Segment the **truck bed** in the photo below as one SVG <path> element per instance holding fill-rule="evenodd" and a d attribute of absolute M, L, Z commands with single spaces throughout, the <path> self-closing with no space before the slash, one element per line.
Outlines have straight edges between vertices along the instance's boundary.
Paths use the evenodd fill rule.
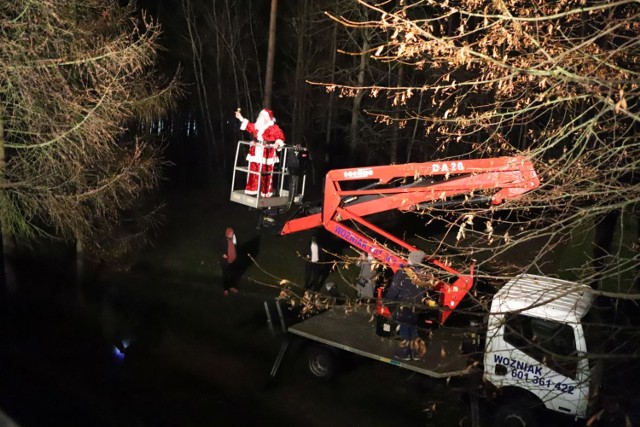
<path fill-rule="evenodd" d="M 373 312 L 368 313 L 366 307 L 355 307 L 335 306 L 326 311 L 304 320 L 289 327 L 287 332 L 339 349 L 420 373 L 435 378 L 445 378 L 466 375 L 472 370 L 469 364 L 469 358 L 460 352 L 463 339 L 463 330 L 455 328 L 440 327 L 434 330 L 430 339 L 426 339 L 427 347 L 427 353 L 423 360 L 417 361 L 401 361 L 393 358 L 398 351 L 399 337 L 382 337 L 376 334 L 376 324 Z"/>

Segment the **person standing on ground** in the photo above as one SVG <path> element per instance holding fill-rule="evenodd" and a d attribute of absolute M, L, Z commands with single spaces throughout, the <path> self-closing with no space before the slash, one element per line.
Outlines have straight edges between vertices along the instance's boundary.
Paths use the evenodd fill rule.
<path fill-rule="evenodd" d="M 324 278 L 323 275 L 323 266 L 321 262 L 321 249 L 317 241 L 316 236 L 312 236 L 310 243 L 305 254 L 305 280 L 304 284 L 305 290 L 316 292 L 320 290 Z"/>
<path fill-rule="evenodd" d="M 420 360 L 426 352 L 426 348 L 423 340 L 419 337 L 417 328 L 418 318 L 415 308 L 422 300 L 424 296 L 424 291 L 414 283 L 411 277 L 425 257 L 425 253 L 421 251 L 415 251 L 410 253 L 408 260 L 408 265 L 401 268 L 394 274 L 391 284 L 387 290 L 385 295 L 385 299 L 399 302 L 399 307 L 396 309 L 394 317 L 399 324 L 400 346 L 400 352 L 394 356 L 401 360 Z"/>
<path fill-rule="evenodd" d="M 227 296 L 230 292 L 237 293 L 238 291 L 233 285 L 236 278 L 237 252 L 237 240 L 233 228 L 229 227 L 225 230 L 225 236 L 221 244 L 221 252 L 220 265 L 222 273 L 222 279 L 223 283 L 224 295 Z"/>
<path fill-rule="evenodd" d="M 358 298 L 367 298 L 372 299 L 374 298 L 375 284 L 377 272 L 375 261 L 372 255 L 370 254 L 361 253 L 358 262 L 360 269 L 356 284 L 356 289 Z"/>
<path fill-rule="evenodd" d="M 235 113 L 236 118 L 240 121 L 240 129 L 246 131 L 252 135 L 253 139 L 249 149 L 246 159 L 249 163 L 249 171 L 255 173 L 248 173 L 247 182 L 245 189 L 245 194 L 252 195 L 258 195 L 258 187 L 260 187 L 260 197 L 271 197 L 273 194 L 273 176 L 272 174 L 275 164 L 279 162 L 277 151 L 280 151 L 285 144 L 285 137 L 283 132 L 280 127 L 276 124 L 272 110 L 266 109 L 261 110 L 255 122 L 251 123 L 243 117 L 239 109 Z"/>

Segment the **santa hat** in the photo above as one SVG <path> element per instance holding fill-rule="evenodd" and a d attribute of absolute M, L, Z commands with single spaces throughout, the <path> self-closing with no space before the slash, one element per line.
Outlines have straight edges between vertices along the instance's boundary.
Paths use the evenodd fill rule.
<path fill-rule="evenodd" d="M 276 121 L 272 110 L 268 109 L 263 109 L 259 114 L 259 116 L 264 116 L 262 117 L 268 118 L 269 121 L 273 123 Z"/>

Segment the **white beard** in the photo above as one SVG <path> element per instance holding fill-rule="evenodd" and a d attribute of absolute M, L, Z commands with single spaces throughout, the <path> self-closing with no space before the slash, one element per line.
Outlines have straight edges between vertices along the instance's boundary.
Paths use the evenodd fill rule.
<path fill-rule="evenodd" d="M 255 128 L 257 131 L 257 138 L 259 141 L 263 141 L 262 136 L 265 130 L 274 124 L 265 113 L 260 113 L 254 124 Z"/>
<path fill-rule="evenodd" d="M 255 125 L 257 132 L 257 138 L 259 141 L 263 141 L 263 135 L 264 131 L 270 126 L 267 124 L 260 123 L 256 123 Z"/>

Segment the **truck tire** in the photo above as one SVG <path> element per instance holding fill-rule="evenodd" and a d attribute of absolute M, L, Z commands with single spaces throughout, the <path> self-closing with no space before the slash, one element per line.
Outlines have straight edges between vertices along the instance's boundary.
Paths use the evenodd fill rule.
<path fill-rule="evenodd" d="M 331 379 L 335 374 L 337 365 L 336 354 L 331 350 L 323 346 L 317 345 L 312 345 L 307 350 L 307 366 L 310 374 L 318 379 L 327 380 Z"/>
<path fill-rule="evenodd" d="M 537 423 L 533 413 L 530 409 L 523 405 L 520 405 L 515 402 L 510 402 L 508 403 L 504 403 L 499 406 L 493 416 L 493 425 L 497 427 L 537 427 Z"/>

